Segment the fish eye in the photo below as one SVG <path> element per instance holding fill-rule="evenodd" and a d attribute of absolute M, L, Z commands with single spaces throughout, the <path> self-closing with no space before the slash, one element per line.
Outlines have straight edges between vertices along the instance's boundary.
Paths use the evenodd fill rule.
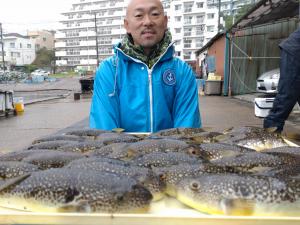
<path fill-rule="evenodd" d="M 115 197 L 118 202 L 122 202 L 124 200 L 124 196 L 120 194 L 117 194 Z"/>
<path fill-rule="evenodd" d="M 188 151 L 188 153 L 189 153 L 193 155 L 197 155 L 197 153 L 196 149 L 192 148 L 191 147 Z"/>
<path fill-rule="evenodd" d="M 159 179 L 161 180 L 165 180 L 166 179 L 166 175 L 162 173 L 160 174 L 159 175 Z"/>
<path fill-rule="evenodd" d="M 190 184 L 190 188 L 195 191 L 199 190 L 200 186 L 199 182 L 195 181 L 192 181 Z"/>

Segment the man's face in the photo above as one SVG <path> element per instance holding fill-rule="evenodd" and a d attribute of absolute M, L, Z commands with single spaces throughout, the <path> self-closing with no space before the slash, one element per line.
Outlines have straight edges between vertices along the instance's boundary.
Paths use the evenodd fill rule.
<path fill-rule="evenodd" d="M 126 17 L 124 21 L 124 25 L 127 32 L 132 35 L 133 39 L 135 45 L 141 45 L 145 50 L 150 49 L 155 45 L 161 41 L 167 28 L 167 16 L 165 16 L 161 2 L 158 0 L 132 0 L 128 6 L 127 13 Z"/>

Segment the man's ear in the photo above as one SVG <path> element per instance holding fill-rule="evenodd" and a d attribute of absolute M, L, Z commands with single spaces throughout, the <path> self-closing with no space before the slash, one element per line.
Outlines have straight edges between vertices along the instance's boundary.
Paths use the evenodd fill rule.
<path fill-rule="evenodd" d="M 165 24 L 165 29 L 167 29 L 168 23 L 168 16 L 166 14 L 164 17 L 164 24 L 165 22 L 164 26 Z"/>
<path fill-rule="evenodd" d="M 125 17 L 124 22 L 124 28 L 125 28 L 127 33 L 130 33 L 128 23 L 128 21 Z"/>

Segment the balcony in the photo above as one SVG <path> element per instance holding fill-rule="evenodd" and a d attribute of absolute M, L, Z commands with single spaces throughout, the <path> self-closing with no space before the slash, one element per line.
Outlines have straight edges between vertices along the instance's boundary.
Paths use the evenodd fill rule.
<path fill-rule="evenodd" d="M 66 38 L 66 34 L 61 32 L 57 33 L 56 32 L 55 37 L 56 39 L 65 38 Z"/>
<path fill-rule="evenodd" d="M 66 52 L 64 51 L 56 51 L 55 54 L 56 57 L 59 57 L 66 56 Z"/>
<path fill-rule="evenodd" d="M 81 56 L 96 56 L 97 54 L 96 50 L 94 49 L 90 49 L 86 50 L 81 50 L 80 53 Z"/>
<path fill-rule="evenodd" d="M 55 42 L 55 48 L 62 48 L 66 47 L 66 42 L 59 41 L 61 42 Z"/>
<path fill-rule="evenodd" d="M 80 61 L 80 65 L 96 65 L 97 64 L 97 60 L 95 59 L 83 59 L 81 60 Z"/>

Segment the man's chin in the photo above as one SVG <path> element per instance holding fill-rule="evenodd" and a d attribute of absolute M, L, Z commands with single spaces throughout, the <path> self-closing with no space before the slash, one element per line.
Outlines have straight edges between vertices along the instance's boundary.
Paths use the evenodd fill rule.
<path fill-rule="evenodd" d="M 144 48 L 152 48 L 159 42 L 152 41 L 150 42 L 145 42 L 140 45 Z"/>

